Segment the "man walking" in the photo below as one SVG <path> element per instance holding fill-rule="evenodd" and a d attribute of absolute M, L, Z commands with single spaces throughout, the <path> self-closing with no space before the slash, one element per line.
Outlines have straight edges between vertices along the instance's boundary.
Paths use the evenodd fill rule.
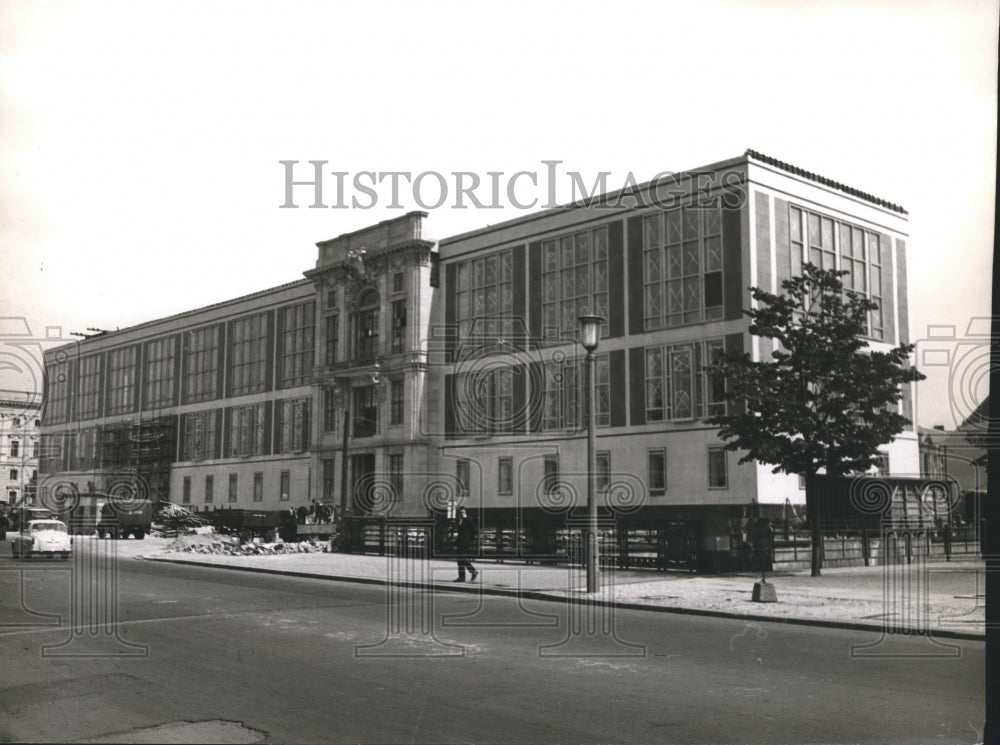
<path fill-rule="evenodd" d="M 458 570 L 459 576 L 452 582 L 465 582 L 466 568 L 470 573 L 470 582 L 475 582 L 479 572 L 473 566 L 469 557 L 474 555 L 478 530 L 477 526 L 468 516 L 465 508 L 459 508 L 457 530 L 456 547 Z"/>

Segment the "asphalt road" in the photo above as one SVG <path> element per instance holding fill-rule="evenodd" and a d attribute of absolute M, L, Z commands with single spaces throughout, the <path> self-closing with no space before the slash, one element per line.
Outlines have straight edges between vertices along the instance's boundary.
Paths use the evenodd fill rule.
<path fill-rule="evenodd" d="M 984 644 L 965 640 L 941 647 L 922 637 L 879 639 L 879 634 L 638 611 L 610 612 L 551 602 L 400 589 L 129 560 L 107 567 L 85 549 L 71 562 L 17 562 L 0 555 L 0 741 L 207 742 L 567 743 L 618 742 L 759 743 L 852 742 L 979 743 L 984 716 Z"/>

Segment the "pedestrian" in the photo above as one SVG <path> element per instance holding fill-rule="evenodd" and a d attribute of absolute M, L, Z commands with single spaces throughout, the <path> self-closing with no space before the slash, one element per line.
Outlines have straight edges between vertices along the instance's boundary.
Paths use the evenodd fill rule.
<path fill-rule="evenodd" d="M 456 549 L 458 569 L 458 577 L 452 582 L 465 582 L 466 568 L 470 573 L 470 582 L 475 582 L 479 572 L 474 568 L 470 558 L 474 554 L 478 533 L 478 529 L 473 521 L 468 516 L 465 508 L 459 508 L 456 541 Z"/>

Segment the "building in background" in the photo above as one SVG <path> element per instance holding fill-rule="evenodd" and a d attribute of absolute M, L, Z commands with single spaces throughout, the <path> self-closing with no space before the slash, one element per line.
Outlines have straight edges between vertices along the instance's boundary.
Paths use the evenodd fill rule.
<path fill-rule="evenodd" d="M 738 464 L 704 419 L 725 410 L 724 383 L 702 369 L 721 351 L 744 351 L 761 360 L 773 351 L 748 331 L 749 286 L 779 289 L 806 262 L 850 270 L 847 287 L 876 301 L 866 337 L 874 349 L 907 343 L 906 215 L 901 207 L 749 150 L 738 157 L 619 192 L 586 195 L 584 201 L 434 242 L 424 236 L 426 213 L 414 212 L 318 244 L 318 260 L 299 282 L 49 350 L 45 356 L 43 488 L 67 481 L 101 490 L 101 479 L 133 478 L 160 497 L 201 511 L 229 507 L 282 509 L 321 500 L 355 516 L 442 516 L 459 503 L 475 510 L 484 527 L 508 528 L 533 546 L 573 521 L 586 500 L 586 423 L 581 403 L 583 351 L 577 341 L 579 315 L 592 312 L 605 318 L 597 359 L 597 471 L 601 519 L 664 528 L 712 566 L 746 536 L 747 519 L 759 514 L 780 518 L 806 501 L 800 480 L 757 464 Z M 912 475 L 919 471 L 917 435 L 911 428 L 886 445 L 883 471 Z M 906 389 L 900 407 L 910 417 L 913 389 Z"/>
<path fill-rule="evenodd" d="M 41 425 L 40 418 L 41 401 L 37 393 L 3 390 L 0 393 L 0 487 L 0 502 L 12 507 L 20 504 L 24 500 L 30 501 L 33 496 L 34 484 L 38 474 Z"/>

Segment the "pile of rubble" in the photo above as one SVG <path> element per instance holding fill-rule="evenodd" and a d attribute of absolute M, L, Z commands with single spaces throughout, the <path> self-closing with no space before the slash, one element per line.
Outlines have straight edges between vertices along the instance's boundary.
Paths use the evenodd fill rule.
<path fill-rule="evenodd" d="M 167 546 L 165 550 L 203 554 L 217 554 L 237 556 L 276 555 L 303 553 L 330 552 L 330 548 L 327 542 L 306 541 L 286 543 L 282 542 L 268 543 L 252 542 L 241 544 L 237 538 L 210 534 L 189 534 L 179 536 Z"/>

